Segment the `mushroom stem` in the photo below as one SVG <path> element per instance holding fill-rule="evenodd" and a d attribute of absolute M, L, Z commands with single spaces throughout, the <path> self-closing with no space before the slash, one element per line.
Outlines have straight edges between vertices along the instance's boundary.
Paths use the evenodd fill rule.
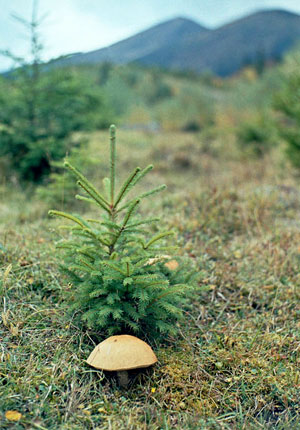
<path fill-rule="evenodd" d="M 117 375 L 118 381 L 120 386 L 126 388 L 128 386 L 129 380 L 128 371 L 124 370 L 120 371 L 117 371 Z"/>

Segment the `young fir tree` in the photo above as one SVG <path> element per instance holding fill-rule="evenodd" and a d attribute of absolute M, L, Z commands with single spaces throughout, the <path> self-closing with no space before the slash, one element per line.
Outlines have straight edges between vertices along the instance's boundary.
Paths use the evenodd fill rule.
<path fill-rule="evenodd" d="M 54 163 L 63 159 L 64 155 L 82 142 L 71 139 L 75 131 L 103 127 L 109 124 L 109 119 L 111 112 L 102 89 L 91 85 L 89 75 L 69 67 L 56 67 L 43 62 L 44 47 L 41 41 L 41 31 L 43 27 L 44 17 L 39 17 L 38 10 L 38 2 L 33 0 L 32 19 L 28 21 L 16 15 L 12 15 L 26 30 L 30 48 L 27 57 L 19 57 L 12 52 L 0 50 L 0 55 L 13 60 L 14 68 L 5 76 L 0 76 L 0 157 L 4 156 L 8 165 L 6 171 L 8 176 L 15 172 L 19 178 L 21 185 L 25 182 L 43 182 L 52 173 Z"/>
<path fill-rule="evenodd" d="M 103 214 L 99 219 L 86 219 L 63 212 L 52 210 L 49 214 L 65 218 L 73 222 L 70 239 L 61 241 L 58 246 L 66 251 L 62 270 L 69 275 L 72 285 L 72 291 L 70 295 L 73 310 L 78 310 L 88 327 L 99 331 L 104 335 L 127 333 L 156 337 L 161 334 L 175 334 L 178 327 L 176 323 L 182 316 L 182 297 L 190 286 L 195 275 L 182 264 L 175 263 L 167 264 L 171 257 L 167 254 L 171 248 L 164 246 L 164 239 L 173 233 L 169 231 L 163 232 L 150 236 L 145 226 L 159 222 L 159 218 L 141 218 L 136 212 L 143 199 L 165 189 L 165 184 L 132 198 L 126 199 L 127 195 L 133 188 L 154 166 L 150 165 L 142 170 L 138 167 L 130 174 L 117 193 L 115 187 L 116 156 L 115 125 L 110 127 L 110 178 L 103 178 L 104 193 L 100 193 L 78 170 L 66 161 L 65 166 L 75 175 L 78 184 L 87 196 L 76 195 L 76 198 L 88 203 L 96 204 Z"/>

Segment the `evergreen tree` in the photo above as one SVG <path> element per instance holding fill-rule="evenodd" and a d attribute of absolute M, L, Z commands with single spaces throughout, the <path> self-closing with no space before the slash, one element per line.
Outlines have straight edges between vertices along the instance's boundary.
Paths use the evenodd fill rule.
<path fill-rule="evenodd" d="M 299 70 L 300 62 L 300 55 L 297 53 L 288 56 L 283 68 L 282 79 L 282 86 L 280 91 L 274 96 L 274 108 L 278 111 L 280 115 L 277 121 L 277 126 L 279 134 L 282 139 L 286 144 L 286 153 L 291 162 L 296 168 L 300 169 L 300 74 Z"/>
<path fill-rule="evenodd" d="M 100 127 L 109 125 L 108 119 L 111 111 L 100 88 L 96 88 L 79 72 L 70 68 L 57 68 L 52 64 L 45 65 L 42 60 L 43 48 L 41 41 L 40 29 L 44 18 L 39 18 L 37 12 L 37 2 L 33 2 L 33 9 L 31 21 L 27 21 L 17 15 L 13 17 L 26 28 L 30 42 L 30 52 L 28 57 L 19 57 L 9 51 L 0 51 L 1 54 L 13 60 L 15 67 L 6 77 L 0 80 L 0 156 L 6 156 L 13 171 L 17 173 L 21 180 L 39 182 L 51 172 L 51 163 L 62 159 L 74 146 L 71 136 L 74 131 L 85 129 L 96 126 Z"/>
<path fill-rule="evenodd" d="M 116 155 L 115 126 L 110 127 L 110 177 L 103 180 L 104 193 L 100 193 L 78 170 L 66 161 L 65 166 L 76 176 L 78 184 L 86 193 L 75 197 L 81 201 L 97 205 L 103 215 L 98 219 L 86 219 L 63 212 L 51 210 L 49 214 L 62 217 L 73 222 L 74 226 L 68 226 L 71 230 L 70 238 L 59 243 L 59 247 L 64 249 L 65 255 L 62 270 L 69 276 L 72 283 L 72 291 L 70 295 L 73 310 L 79 310 L 88 327 L 98 330 L 103 334 L 132 333 L 142 335 L 156 336 L 169 333 L 174 334 L 177 330 L 176 322 L 182 317 L 182 299 L 195 278 L 195 272 L 191 271 L 183 264 L 175 262 L 168 254 L 172 248 L 164 245 L 165 239 L 174 233 L 168 231 L 160 232 L 150 237 L 146 227 L 154 223 L 159 223 L 159 218 L 141 218 L 137 211 L 142 200 L 165 189 L 165 184 L 131 198 L 126 198 L 134 187 L 154 167 L 150 165 L 143 169 L 137 167 L 128 177 L 117 193 L 115 188 Z"/>

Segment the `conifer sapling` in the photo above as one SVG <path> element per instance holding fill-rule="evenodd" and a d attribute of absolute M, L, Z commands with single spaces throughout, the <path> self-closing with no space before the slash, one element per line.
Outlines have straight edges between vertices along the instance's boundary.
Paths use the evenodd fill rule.
<path fill-rule="evenodd" d="M 138 167 L 130 174 L 118 191 L 116 191 L 116 148 L 115 127 L 113 124 L 110 128 L 110 178 L 103 178 L 104 192 L 99 192 L 88 180 L 85 176 L 66 161 L 64 166 L 71 171 L 85 195 L 77 195 L 76 198 L 84 202 L 97 205 L 101 213 L 98 219 L 87 219 L 63 212 L 52 210 L 48 214 L 62 217 L 73 222 L 73 226 L 67 226 L 71 231 L 69 239 L 60 241 L 57 246 L 65 250 L 62 269 L 68 275 L 72 285 L 70 297 L 72 309 L 78 311 L 89 328 L 98 331 L 103 335 L 131 333 L 143 336 L 156 337 L 162 334 L 175 334 L 178 328 L 176 323 L 182 316 L 181 301 L 194 276 L 193 272 L 187 270 L 185 266 L 180 264 L 174 271 L 165 264 L 170 258 L 168 254 L 172 248 L 165 246 L 165 239 L 174 233 L 167 231 L 159 232 L 151 235 L 151 223 L 159 225 L 159 218 L 142 218 L 137 212 L 142 200 L 165 189 L 165 184 L 131 198 L 127 196 L 152 168 L 152 164 L 143 169 Z"/>

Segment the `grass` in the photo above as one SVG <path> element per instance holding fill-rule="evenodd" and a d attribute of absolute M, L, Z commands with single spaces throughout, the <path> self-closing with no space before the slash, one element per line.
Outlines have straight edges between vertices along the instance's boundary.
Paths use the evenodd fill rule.
<path fill-rule="evenodd" d="M 180 253 L 189 257 L 197 265 L 200 275 L 199 289 L 185 307 L 185 321 L 180 329 L 180 337 L 167 339 L 164 345 L 153 345 L 160 363 L 151 370 L 133 373 L 129 390 L 120 389 L 114 377 L 91 368 L 84 361 L 101 336 L 76 325 L 74 317 L 68 315 L 63 299 L 63 291 L 70 286 L 58 271 L 59 255 L 55 248 L 58 222 L 47 218 L 47 204 L 8 186 L 1 188 L 0 223 L 0 241 L 2 248 L 0 259 L 1 322 L 0 327 L 0 429 L 151 429 L 300 429 L 300 280 L 299 273 L 300 251 L 300 196 L 296 175 L 284 163 L 278 150 L 262 160 L 252 161 L 243 160 L 229 133 L 205 143 L 199 135 L 174 133 L 152 134 L 124 131 L 119 133 L 120 157 L 118 161 L 122 171 L 153 160 L 156 168 L 148 180 L 149 187 L 166 181 L 169 191 L 142 209 L 149 212 L 162 213 L 165 226 L 176 230 Z M 96 133 L 91 136 L 91 151 L 98 160 L 107 154 L 107 133 Z M 23 416 L 16 422 L 5 419 L 5 412 L 9 410 L 19 411 Z M 60 199 L 57 210 L 63 205 Z"/>

